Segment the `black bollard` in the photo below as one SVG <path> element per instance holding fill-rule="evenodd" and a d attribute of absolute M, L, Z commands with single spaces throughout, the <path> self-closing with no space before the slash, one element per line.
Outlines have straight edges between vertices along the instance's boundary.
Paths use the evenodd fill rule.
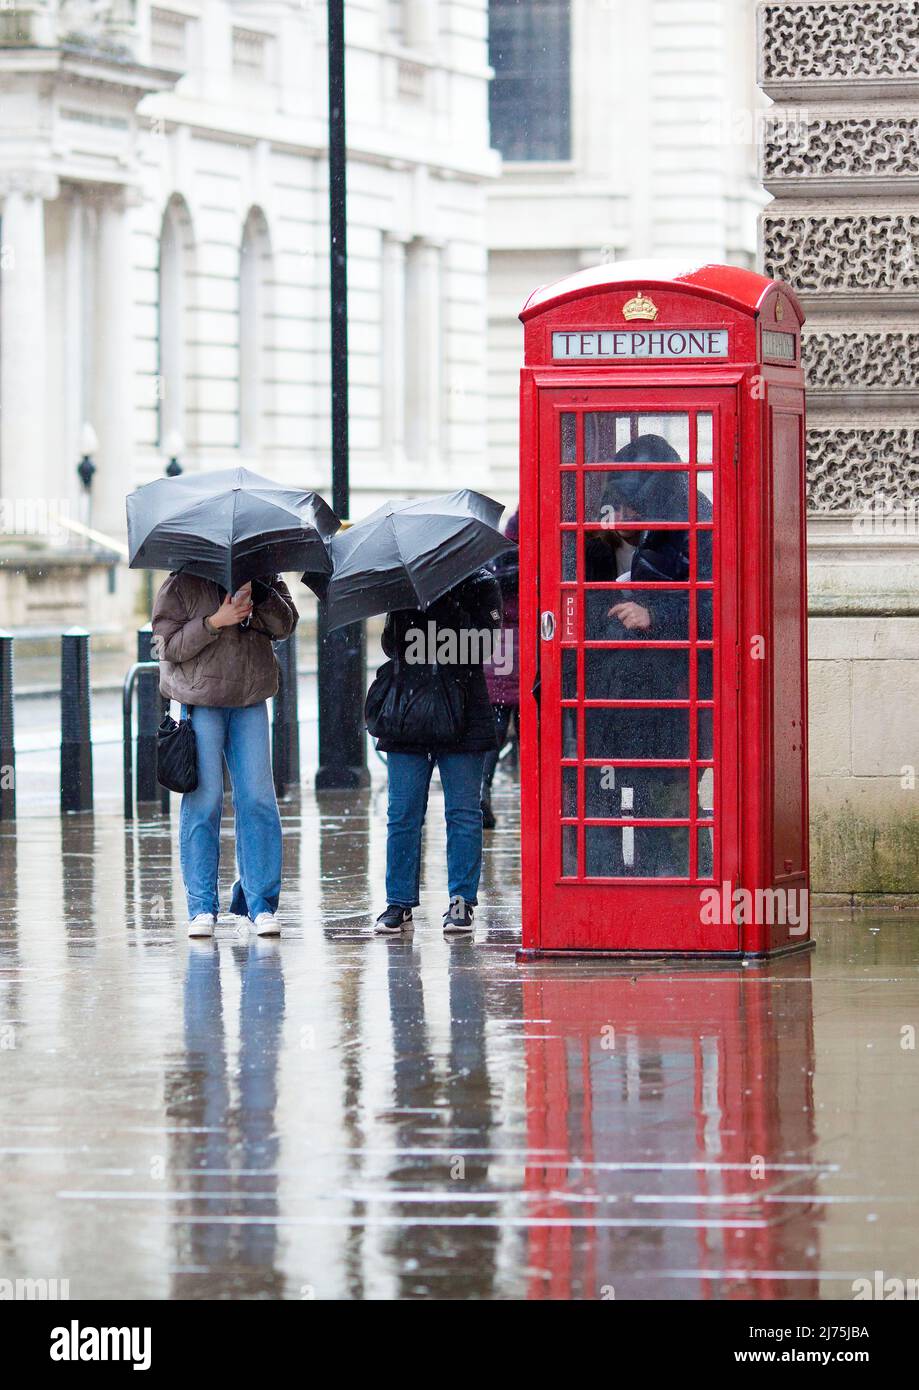
<path fill-rule="evenodd" d="M 156 779 L 156 762 L 157 728 L 162 716 L 162 700 L 159 694 L 159 679 L 157 670 L 138 672 L 136 762 L 136 798 L 138 803 L 159 800 L 161 790 Z M 137 631 L 137 663 L 147 663 L 154 659 L 152 652 L 152 626 L 148 624 Z"/>
<path fill-rule="evenodd" d="M 366 762 L 366 732 L 363 720 L 363 710 L 366 691 L 366 648 L 365 623 L 359 622 L 331 631 L 326 630 L 325 607 L 320 603 L 317 614 L 319 740 L 319 764 L 315 784 L 317 790 L 349 790 L 369 787 L 370 777 Z"/>
<path fill-rule="evenodd" d="M 282 796 L 290 785 L 299 785 L 300 777 L 297 653 L 296 632 L 289 637 L 277 643 L 275 649 L 279 667 L 279 688 L 273 704 L 272 753 L 273 776 L 277 795 Z"/>
<path fill-rule="evenodd" d="M 61 813 L 93 810 L 92 751 L 90 717 L 90 672 L 89 633 L 82 629 L 74 628 L 62 634 L 61 663 Z"/>
<path fill-rule="evenodd" d="M 15 761 L 13 683 L 13 635 L 5 632 L 0 632 L 0 821 L 15 818 L 16 805 L 15 794 Z"/>

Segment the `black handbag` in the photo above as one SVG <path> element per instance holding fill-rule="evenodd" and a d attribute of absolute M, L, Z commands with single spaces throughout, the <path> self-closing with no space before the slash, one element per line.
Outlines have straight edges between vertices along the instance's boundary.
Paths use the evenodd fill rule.
<path fill-rule="evenodd" d="M 371 736 L 391 744 L 435 749 L 453 747 L 463 739 L 466 726 L 466 688 L 462 681 L 449 675 L 438 665 L 406 665 L 396 657 L 379 668 L 365 701 L 365 721 Z"/>
<path fill-rule="evenodd" d="M 195 790 L 198 784 L 196 738 L 190 717 L 183 718 L 177 723 L 168 713 L 157 728 L 157 752 L 156 773 L 158 783 L 169 790 L 179 793 L 187 793 Z M 188 717 L 192 713 L 189 706 Z"/>

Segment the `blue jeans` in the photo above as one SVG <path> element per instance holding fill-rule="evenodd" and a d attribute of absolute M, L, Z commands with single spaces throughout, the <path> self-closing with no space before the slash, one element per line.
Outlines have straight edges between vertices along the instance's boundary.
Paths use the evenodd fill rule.
<path fill-rule="evenodd" d="M 446 753 L 431 755 L 391 751 L 388 756 L 388 821 L 386 887 L 387 903 L 411 907 L 419 903 L 422 836 L 430 782 L 435 762 L 439 768 L 444 794 L 447 835 L 447 868 L 449 897 L 461 896 L 470 904 L 475 905 L 481 869 L 483 832 L 480 793 L 485 753 Z"/>
<path fill-rule="evenodd" d="M 267 703 L 240 708 L 194 706 L 191 717 L 196 739 L 199 786 L 182 797 L 180 816 L 180 858 L 190 917 L 218 912 L 219 839 L 224 790 L 223 761 L 225 756 L 232 782 L 235 817 L 237 879 L 232 890 L 231 912 L 255 918 L 260 912 L 274 912 L 279 902 L 282 852 L 281 825 L 272 776 Z"/>

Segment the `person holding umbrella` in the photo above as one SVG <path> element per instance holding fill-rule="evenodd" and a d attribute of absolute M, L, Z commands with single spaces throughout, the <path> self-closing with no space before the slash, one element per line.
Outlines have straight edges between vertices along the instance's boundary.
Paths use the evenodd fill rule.
<path fill-rule="evenodd" d="M 503 506 L 476 492 L 462 490 L 448 495 L 387 504 L 330 540 L 331 579 L 303 576 L 326 604 L 328 630 L 375 614 L 387 613 L 382 642 L 387 658 L 368 694 L 365 715 L 370 733 L 387 756 L 389 779 L 385 909 L 375 924 L 376 932 L 397 934 L 411 926 L 419 895 L 423 828 L 433 767 L 439 768 L 445 803 L 449 903 L 443 919 L 446 934 L 471 934 L 482 861 L 481 783 L 486 754 L 497 746 L 495 721 L 483 668 L 501 628 L 501 594 L 496 578 L 485 566 L 515 545 L 497 529 Z"/>
<path fill-rule="evenodd" d="M 277 693 L 280 673 L 271 643 L 289 637 L 298 623 L 297 609 L 278 571 L 306 566 L 311 574 L 331 572 L 327 542 L 339 528 L 339 520 L 319 495 L 276 483 L 241 467 L 156 480 L 127 497 L 130 566 L 172 571 L 157 593 L 152 616 L 154 651 L 160 663 L 160 692 L 183 706 L 195 736 L 197 787 L 183 794 L 180 817 L 180 859 L 187 897 L 190 936 L 212 936 L 218 915 L 218 871 L 224 759 L 230 771 L 235 812 L 237 873 L 230 908 L 238 930 L 250 919 L 259 935 L 279 935 L 277 912 L 281 885 L 282 845 L 280 819 L 272 776 L 267 701 Z"/>
<path fill-rule="evenodd" d="M 194 727 L 198 775 L 198 787 L 182 796 L 180 816 L 180 860 L 188 904 L 189 936 L 211 936 L 217 921 L 219 842 L 224 791 L 223 764 L 225 757 L 233 789 L 238 872 L 229 909 L 239 925 L 248 918 L 259 935 L 279 935 L 276 913 L 281 889 L 282 843 L 280 819 L 272 775 L 267 700 L 278 692 L 278 668 L 271 641 L 286 638 L 295 630 L 299 615 L 283 579 L 268 575 L 247 583 L 232 595 L 213 582 L 180 571 L 171 573 L 157 593 L 152 619 L 155 648 L 160 661 L 160 692 L 184 705 Z"/>
<path fill-rule="evenodd" d="M 486 755 L 497 749 L 496 725 L 480 654 L 485 643 L 472 644 L 465 634 L 498 632 L 501 626 L 501 595 L 496 577 L 483 568 L 424 609 L 399 610 L 388 614 L 382 637 L 383 651 L 407 667 L 421 634 L 429 655 L 455 650 L 461 659 L 437 669 L 461 694 L 462 716 L 454 735 L 412 731 L 410 718 L 380 737 L 377 747 L 388 755 L 388 803 L 386 881 L 387 906 L 377 920 L 375 930 L 381 934 L 400 932 L 412 924 L 414 907 L 419 903 L 422 837 L 430 783 L 436 763 L 443 788 L 447 839 L 448 906 L 442 921 L 446 935 L 471 934 L 482 862 L 483 832 L 481 789 Z M 402 692 L 404 704 L 412 701 L 409 688 Z"/>

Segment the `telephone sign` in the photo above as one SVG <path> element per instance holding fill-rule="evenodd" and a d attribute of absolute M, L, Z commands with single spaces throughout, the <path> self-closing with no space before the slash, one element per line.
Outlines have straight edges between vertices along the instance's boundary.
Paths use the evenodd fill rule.
<path fill-rule="evenodd" d="M 728 334 L 726 329 L 688 329 L 682 330 L 626 330 L 606 329 L 576 332 L 552 332 L 552 355 L 555 360 L 594 358 L 612 360 L 676 358 L 725 358 L 728 353 Z"/>

